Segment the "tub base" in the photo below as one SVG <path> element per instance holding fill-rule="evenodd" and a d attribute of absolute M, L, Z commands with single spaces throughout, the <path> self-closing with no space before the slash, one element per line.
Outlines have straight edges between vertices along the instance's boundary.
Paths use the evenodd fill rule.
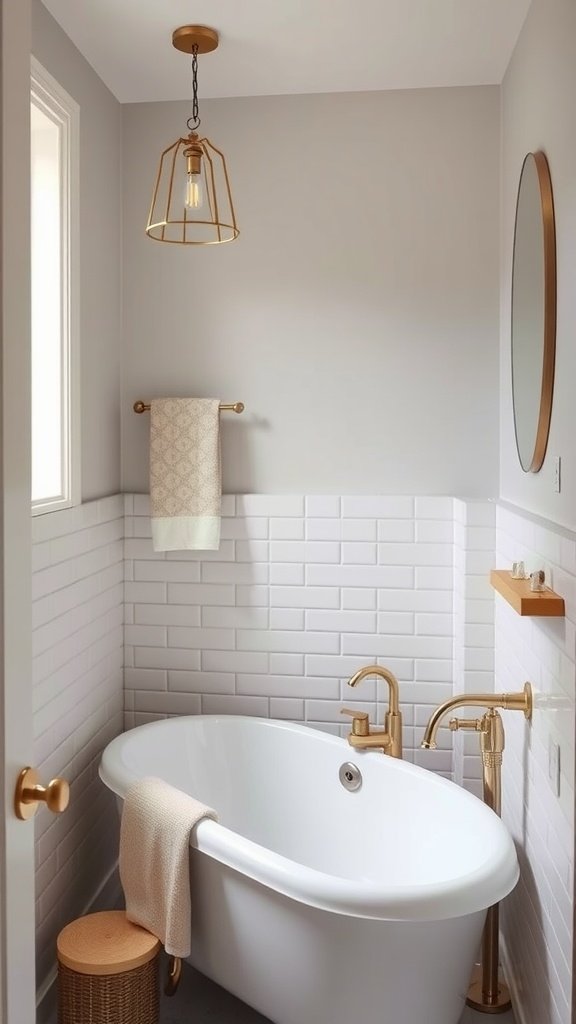
<path fill-rule="evenodd" d="M 192 913 L 192 953 L 190 960 L 193 966 L 276 1024 L 347 1024 L 359 1018 L 386 1024 L 422 1024 L 458 1024 L 463 1011 L 473 965 L 478 951 L 485 916 L 484 912 L 438 922 L 401 922 L 369 920 L 330 913 L 291 900 L 193 849 L 191 860 L 193 904 Z"/>

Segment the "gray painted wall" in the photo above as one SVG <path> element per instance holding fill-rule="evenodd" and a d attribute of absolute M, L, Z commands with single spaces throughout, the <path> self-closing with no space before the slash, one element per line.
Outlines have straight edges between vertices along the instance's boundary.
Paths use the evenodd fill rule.
<path fill-rule="evenodd" d="M 502 202 L 501 460 L 501 495 L 505 499 L 571 529 L 576 529 L 576 446 L 574 442 L 574 383 L 576 379 L 576 348 L 574 337 L 576 318 L 576 290 L 574 286 L 574 268 L 576 264 L 576 140 L 574 132 L 573 98 L 576 91 L 576 7 L 571 0 L 534 0 L 511 61 L 502 89 L 502 126 L 503 148 Z M 512 417 L 510 373 L 510 296 L 512 253 L 516 194 L 522 162 L 526 152 L 543 149 L 548 156 L 554 193 L 557 238 L 558 314 L 555 392 L 549 445 L 545 463 L 539 474 L 524 474 L 517 458 Z M 554 492 L 554 457 L 558 454 L 562 459 L 562 493 Z"/>
<path fill-rule="evenodd" d="M 34 0 L 32 8 L 32 49 L 34 55 L 80 105 L 80 242 L 81 308 L 80 315 L 82 434 L 82 496 L 84 501 L 120 490 L 120 431 L 119 406 L 121 328 L 121 106 L 38 0 Z"/>
<path fill-rule="evenodd" d="M 143 232 L 159 153 L 185 129 L 188 103 L 137 104 L 124 106 L 124 259 L 123 490 L 147 491 L 148 423 L 132 413 L 133 400 L 166 394 L 193 394 L 246 402 L 245 415 L 223 417 L 224 490 L 231 492 L 392 493 L 494 495 L 497 489 L 498 343 L 499 90 L 487 87 L 220 100 L 201 103 L 202 128 L 227 154 L 242 235 L 233 245 L 194 251 L 149 240 Z"/>

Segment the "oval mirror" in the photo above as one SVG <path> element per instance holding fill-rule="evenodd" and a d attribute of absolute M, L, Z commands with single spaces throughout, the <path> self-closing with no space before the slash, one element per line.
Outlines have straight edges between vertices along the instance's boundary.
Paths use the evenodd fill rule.
<path fill-rule="evenodd" d="M 527 154 L 523 164 L 518 191 L 514 239 L 512 285 L 512 385 L 514 420 L 517 451 L 524 472 L 538 472 L 543 463 L 547 445 L 551 417 L 554 377 L 556 326 L 556 249 L 553 198 L 549 167 L 544 152 Z"/>

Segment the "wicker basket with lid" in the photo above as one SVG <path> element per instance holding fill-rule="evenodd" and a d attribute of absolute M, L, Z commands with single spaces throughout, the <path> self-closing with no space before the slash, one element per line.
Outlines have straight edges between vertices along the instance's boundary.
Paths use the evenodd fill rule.
<path fill-rule="evenodd" d="M 58 1024 L 158 1024 L 159 1014 L 158 976 L 160 941 L 147 931 L 128 921 L 124 911 L 107 911 L 85 916 L 72 922 L 61 931 L 57 941 L 58 963 Z"/>

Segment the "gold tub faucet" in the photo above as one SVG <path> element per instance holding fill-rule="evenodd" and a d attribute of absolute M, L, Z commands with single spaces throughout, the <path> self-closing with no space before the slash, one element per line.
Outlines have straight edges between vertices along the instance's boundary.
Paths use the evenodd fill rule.
<path fill-rule="evenodd" d="M 371 729 L 367 712 L 343 708 L 340 713 L 352 716 L 352 728 L 347 738 L 350 745 L 356 749 L 381 749 L 384 753 L 397 758 L 402 758 L 402 717 L 399 707 L 399 688 L 397 679 L 390 670 L 375 664 L 361 669 L 348 680 L 348 685 L 354 687 L 368 676 L 378 676 L 387 682 L 389 690 L 389 709 L 385 716 L 384 730 Z"/>
<path fill-rule="evenodd" d="M 436 749 L 436 733 L 442 719 L 449 712 L 459 707 L 481 707 L 489 709 L 502 709 L 523 711 L 526 718 L 530 719 L 532 711 L 532 692 L 528 682 L 522 691 L 510 693 L 463 694 L 450 699 L 439 706 L 432 714 L 427 724 L 421 746 L 426 749 Z M 474 720 L 466 721 L 455 719 L 449 724 L 452 731 L 464 728 L 480 731 L 480 725 Z"/>

